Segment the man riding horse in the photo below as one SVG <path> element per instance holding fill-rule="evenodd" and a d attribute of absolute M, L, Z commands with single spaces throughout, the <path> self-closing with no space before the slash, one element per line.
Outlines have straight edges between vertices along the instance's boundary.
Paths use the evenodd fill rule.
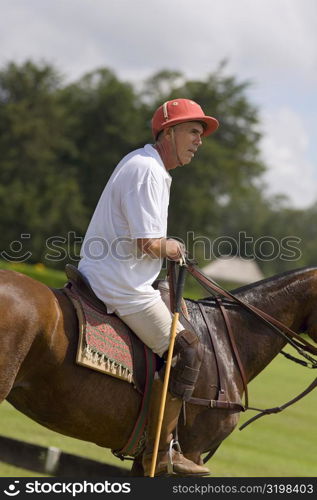
<path fill-rule="evenodd" d="M 109 313 L 116 313 L 135 333 L 139 338 L 159 356 L 163 358 L 169 346 L 172 318 L 169 310 L 161 298 L 159 291 L 154 289 L 152 285 L 160 273 L 164 257 L 178 262 L 184 254 L 184 245 L 174 239 L 167 239 L 167 218 L 171 180 L 170 170 L 189 164 L 202 143 L 202 137 L 208 136 L 218 128 L 218 120 L 206 115 L 198 104 L 189 99 L 174 99 L 166 102 L 155 111 L 152 120 L 152 129 L 155 145 L 148 144 L 124 157 L 114 170 L 100 198 L 88 228 L 81 251 L 80 270 L 88 280 L 95 293 L 105 304 Z M 208 469 L 185 458 L 180 451 L 173 449 L 168 452 L 173 432 L 177 424 L 183 400 L 188 400 L 193 392 L 198 375 L 202 357 L 202 348 L 196 334 L 190 329 L 178 323 L 174 352 L 174 362 L 162 427 L 155 475 L 166 472 L 169 459 L 176 474 L 193 475 L 204 475 L 209 473 Z M 143 457 L 144 474 L 149 476 L 162 389 L 162 379 L 158 375 L 154 381 L 150 404 L 146 446 Z"/>

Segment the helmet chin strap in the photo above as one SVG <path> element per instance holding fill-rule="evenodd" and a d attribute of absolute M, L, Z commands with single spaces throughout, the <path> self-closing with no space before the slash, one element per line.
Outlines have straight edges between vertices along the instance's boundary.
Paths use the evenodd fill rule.
<path fill-rule="evenodd" d="M 172 140 L 173 150 L 179 166 L 183 166 L 184 165 L 181 161 L 178 153 L 177 148 L 175 136 L 174 127 L 171 127 L 171 136 Z"/>
<path fill-rule="evenodd" d="M 173 169 L 178 166 L 184 166 L 180 159 L 177 150 L 176 140 L 174 130 L 171 126 L 170 128 L 171 131 L 169 139 L 165 135 L 161 141 L 155 143 L 155 147 L 159 153 L 164 164 L 167 170 Z"/>

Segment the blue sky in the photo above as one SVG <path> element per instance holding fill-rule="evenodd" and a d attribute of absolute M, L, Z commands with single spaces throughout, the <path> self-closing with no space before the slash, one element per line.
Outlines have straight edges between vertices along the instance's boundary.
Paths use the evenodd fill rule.
<path fill-rule="evenodd" d="M 102 65 L 111 68 L 120 78 L 139 81 L 163 68 L 180 70 L 188 77 L 202 78 L 216 69 L 222 59 L 228 59 L 227 72 L 233 74 L 241 81 L 252 80 L 252 86 L 248 92 L 250 99 L 260 108 L 261 126 L 264 135 L 261 145 L 262 156 L 269 167 L 264 179 L 268 185 L 268 193 L 283 193 L 289 196 L 292 206 L 307 207 L 317 199 L 317 97 L 317 0 L 88 0 L 0 0 L 0 66 L 10 61 L 22 62 L 29 57 L 38 62 L 43 59 L 56 65 L 69 82 Z"/>

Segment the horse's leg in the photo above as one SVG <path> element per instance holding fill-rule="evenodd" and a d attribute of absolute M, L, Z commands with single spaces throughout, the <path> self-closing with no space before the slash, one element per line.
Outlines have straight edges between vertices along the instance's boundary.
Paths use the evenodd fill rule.
<path fill-rule="evenodd" d="M 210 459 L 219 447 L 223 440 L 227 438 L 237 425 L 239 418 L 239 413 L 230 412 L 226 410 L 209 409 L 203 412 L 198 405 L 188 405 L 186 415 L 186 425 L 182 419 L 179 428 L 179 441 L 185 457 L 199 465 L 203 464 L 202 454 L 207 448 L 211 454 Z M 205 432 L 201 433 L 202 428 Z M 232 396 L 233 400 L 237 399 Z"/>
<path fill-rule="evenodd" d="M 7 327 L 9 326 L 7 321 L 5 321 L 5 326 L 0 328 L 0 403 L 6 398 L 10 391 L 13 385 L 19 366 L 17 358 L 14 354 L 13 348 L 14 342 L 14 336 L 8 332 Z M 6 314 L 3 312 L 4 316 Z"/>
<path fill-rule="evenodd" d="M 16 363 L 10 363 L 10 367 L 8 363 L 2 362 L 4 357 L 1 352 L 0 361 L 0 404 L 7 397 L 11 390 L 13 386 L 16 375 L 18 371 L 19 367 Z"/>
<path fill-rule="evenodd" d="M 142 454 L 139 455 L 139 456 L 134 459 L 132 467 L 130 473 L 131 476 L 136 477 L 144 477 L 144 470 L 142 464 Z"/>
<path fill-rule="evenodd" d="M 48 296 L 50 292 L 46 286 L 18 273 L 7 271 L 1 271 L 0 294 L 0 402 L 2 402 L 9 394 L 12 389 L 17 386 L 24 387 L 23 377 L 20 373 L 21 367 L 28 371 L 28 354 L 31 349 L 36 343 L 35 341 L 38 335 L 44 329 L 43 324 L 42 315 L 38 312 L 43 311 L 44 318 L 47 311 L 47 304 Z"/>
<path fill-rule="evenodd" d="M 13 387 L 20 368 L 29 350 L 33 340 L 32 332 L 24 331 L 25 335 L 21 336 L 21 325 L 15 324 L 14 328 L 6 321 L 6 326 L 0 328 L 1 349 L 0 350 L 0 403 L 7 397 Z"/>

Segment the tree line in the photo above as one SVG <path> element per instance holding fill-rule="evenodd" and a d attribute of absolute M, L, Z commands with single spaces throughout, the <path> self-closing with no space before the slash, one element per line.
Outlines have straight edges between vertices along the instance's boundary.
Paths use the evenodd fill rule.
<path fill-rule="evenodd" d="M 0 71 L 0 169 L 1 229 L 0 258 L 13 261 L 42 262 L 51 267 L 63 268 L 66 263 L 78 260 L 81 241 L 100 195 L 115 166 L 125 154 L 152 141 L 150 123 L 153 112 L 162 102 L 177 97 L 191 98 L 201 104 L 205 112 L 220 119 L 220 129 L 206 141 L 191 165 L 174 170 L 169 215 L 169 235 L 183 239 L 200 264 L 223 254 L 240 255 L 247 258 L 256 258 L 263 271 L 268 274 L 315 263 L 316 243 L 314 218 L 317 210 L 317 203 L 305 210 L 293 209 L 285 196 L 268 197 L 262 177 L 266 167 L 261 158 L 259 147 L 261 137 L 258 109 L 247 98 L 248 82 L 240 82 L 234 75 L 226 76 L 222 65 L 204 79 L 192 81 L 179 72 L 163 70 L 153 75 L 138 86 L 119 79 L 114 72 L 106 68 L 97 69 L 85 75 L 74 83 L 66 84 L 58 69 L 50 64 L 27 61 L 21 64 L 9 62 Z"/>

